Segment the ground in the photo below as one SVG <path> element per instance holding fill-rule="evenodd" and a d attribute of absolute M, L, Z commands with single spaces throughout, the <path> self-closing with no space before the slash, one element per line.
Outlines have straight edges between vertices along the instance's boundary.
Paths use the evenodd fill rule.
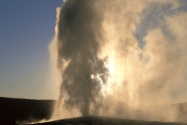
<path fill-rule="evenodd" d="M 152 121 L 152 122 L 136 120 L 129 120 L 113 118 L 101 117 L 90 116 L 88 117 L 82 117 L 67 119 L 54 121 L 42 123 L 34 124 L 35 125 L 187 125 L 187 122 L 186 124 L 184 123 L 179 123 L 175 122 L 177 123 L 167 122 L 160 122 Z"/>

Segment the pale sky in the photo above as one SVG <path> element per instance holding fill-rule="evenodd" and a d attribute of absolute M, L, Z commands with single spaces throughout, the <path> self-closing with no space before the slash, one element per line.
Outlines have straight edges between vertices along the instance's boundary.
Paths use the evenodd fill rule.
<path fill-rule="evenodd" d="M 0 96 L 3 97 L 33 98 L 34 99 L 54 99 L 58 96 L 55 92 L 57 88 L 50 80 L 50 67 L 48 46 L 50 42 L 54 35 L 54 30 L 56 18 L 56 7 L 61 7 L 62 3 L 62 0 L 27 0 L 29 1 L 21 0 L 1 0 L 0 3 Z"/>

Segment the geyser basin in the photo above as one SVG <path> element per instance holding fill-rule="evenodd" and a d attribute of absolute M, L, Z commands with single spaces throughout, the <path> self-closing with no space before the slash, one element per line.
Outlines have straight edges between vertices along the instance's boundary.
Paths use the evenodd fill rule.
<path fill-rule="evenodd" d="M 104 117 L 88 116 L 86 117 L 82 117 L 67 119 L 60 120 L 49 122 L 44 123 L 32 124 L 33 125 L 187 125 L 187 124 L 183 123 L 169 122 L 163 122 L 151 121 L 147 122 L 149 121 L 132 120 L 119 119 L 115 118 Z"/>

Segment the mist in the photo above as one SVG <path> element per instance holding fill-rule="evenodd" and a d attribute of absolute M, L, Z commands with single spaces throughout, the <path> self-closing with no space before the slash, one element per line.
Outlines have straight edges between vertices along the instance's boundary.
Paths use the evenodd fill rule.
<path fill-rule="evenodd" d="M 142 0 L 140 3 L 135 0 L 109 0 L 105 1 L 99 0 L 66 0 L 61 8 L 57 8 L 57 20 L 55 29 L 56 33 L 54 39 L 50 45 L 51 60 L 54 66 L 54 72 L 56 72 L 55 82 L 60 84 L 59 91 L 59 99 L 54 112 L 55 117 L 60 118 L 92 115 L 149 120 L 174 121 L 180 121 L 179 117 L 180 111 L 176 108 L 170 105 L 185 99 L 187 93 L 185 92 L 187 77 L 187 71 L 186 67 L 187 61 L 187 33 L 186 29 L 187 25 L 186 21 L 187 17 L 187 13 L 179 9 L 181 5 L 180 1 L 174 0 L 167 1 L 155 0 Z"/>

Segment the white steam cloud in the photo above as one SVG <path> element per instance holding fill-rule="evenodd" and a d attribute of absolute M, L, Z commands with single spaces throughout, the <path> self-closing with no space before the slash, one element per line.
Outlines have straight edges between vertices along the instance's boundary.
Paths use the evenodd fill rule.
<path fill-rule="evenodd" d="M 183 99 L 186 93 L 182 91 L 187 85 L 187 71 L 186 67 L 187 61 L 187 12 L 179 10 L 180 6 L 180 1 L 174 0 L 142 0 L 141 2 L 136 0 L 109 0 L 105 1 L 99 0 L 65 0 L 61 10 L 58 8 L 57 17 L 56 34 L 54 39 L 50 45 L 51 59 L 54 65 L 59 67 L 54 71 L 58 72 L 58 82 L 61 82 L 59 101 L 55 113 L 58 118 L 72 117 L 82 115 L 91 115 L 112 116 L 126 118 L 132 118 L 150 120 L 157 120 L 172 121 L 181 120 L 177 117 L 180 113 L 178 109 L 167 105 Z M 145 23 L 141 21 L 147 21 L 150 25 L 147 24 L 141 34 L 139 27 Z M 151 8 L 157 8 L 157 10 L 151 10 Z M 161 109 L 165 109 L 164 113 Z M 139 38 L 136 37 L 138 33 Z"/>

